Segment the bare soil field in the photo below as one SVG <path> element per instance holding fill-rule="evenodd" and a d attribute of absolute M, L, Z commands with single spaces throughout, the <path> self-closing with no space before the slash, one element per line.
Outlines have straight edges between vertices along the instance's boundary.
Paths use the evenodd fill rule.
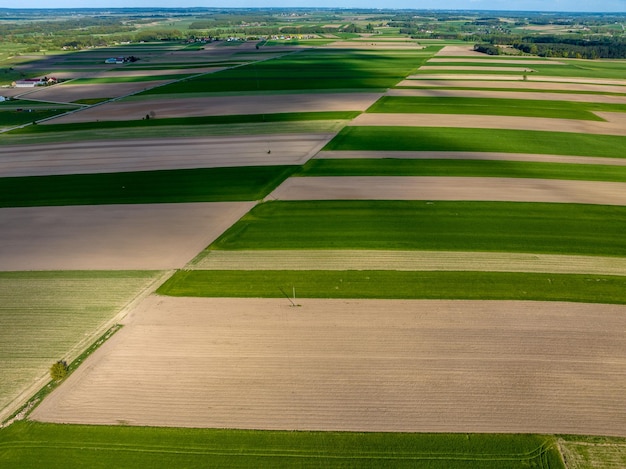
<path fill-rule="evenodd" d="M 571 92 L 585 92 L 626 94 L 626 87 L 622 86 L 594 84 L 586 83 L 574 83 L 534 82 L 530 80 L 525 81 L 521 78 L 514 80 L 502 80 L 503 75 L 495 79 L 489 79 L 471 78 L 457 74 L 455 75 L 424 75 L 418 79 L 410 79 L 404 80 L 397 84 L 396 87 L 413 87 L 466 88 L 492 88 L 546 90 L 544 91 L 562 90 Z"/>
<path fill-rule="evenodd" d="M 114 98 L 124 96 L 142 91 L 146 89 L 150 88 L 173 81 L 174 80 L 157 80 L 153 81 L 117 83 L 97 84 L 63 84 L 40 88 L 25 92 L 22 87 L 19 98 L 62 103 L 70 103 L 81 99 L 104 98 Z"/>
<path fill-rule="evenodd" d="M 344 41 L 338 41 L 325 45 L 324 48 L 340 48 L 353 49 L 376 50 L 404 50 L 408 49 L 413 50 L 420 50 L 425 48 L 425 46 L 419 44 L 415 41 L 387 41 L 378 38 L 374 39 L 368 39 Z"/>
<path fill-rule="evenodd" d="M 476 66 L 466 66 L 444 65 L 425 65 L 420 67 L 420 70 L 441 71 L 479 71 L 514 72 L 519 72 L 523 73 L 536 71 L 525 67 L 518 67 L 496 66 L 484 66 L 480 65 Z M 410 79 L 415 79 L 413 75 Z"/>
<path fill-rule="evenodd" d="M 385 96 L 416 97 L 456 97 L 479 98 L 516 99 L 582 102 L 620 104 L 626 104 L 626 95 L 622 96 L 594 94 L 557 93 L 524 91 L 526 92 L 483 90 L 478 90 L 464 89 L 460 90 L 450 89 L 427 89 L 391 89 L 386 92 Z"/>
<path fill-rule="evenodd" d="M 613 205 L 626 205 L 626 183 L 518 178 L 463 177 L 376 177 L 346 176 L 348 177 L 293 177 L 288 179 L 268 196 L 268 200 L 444 200 L 506 201 L 570 203 Z"/>
<path fill-rule="evenodd" d="M 216 203 L 122 205 L 10 208 L 0 208 L 0 268 L 4 271 L 46 270 L 164 270 L 182 267 L 253 207 L 254 202 L 222 202 Z"/>
<path fill-rule="evenodd" d="M 381 159 L 385 158 L 402 159 L 457 159 L 461 160 L 468 159 L 517 161 L 562 163 L 581 164 L 596 164 L 605 165 L 626 166 L 626 159 L 614 158 L 569 156 L 534 154 L 504 153 L 495 152 L 491 153 L 487 152 L 462 152 L 410 151 L 324 151 L 318 153 L 314 158 L 325 159 Z"/>
<path fill-rule="evenodd" d="M 71 423 L 267 429 L 434 432 L 494 432 L 626 435 L 626 406 L 622 395 L 626 382 L 626 310 L 625 306 L 503 301 L 452 301 L 302 300 L 300 307 L 291 307 L 285 299 L 198 299 L 150 296 L 125 318 L 126 326 L 96 352 L 31 414 L 34 420 Z"/>
<path fill-rule="evenodd" d="M 300 94 L 199 97 L 174 99 L 158 99 L 111 102 L 57 118 L 49 122 L 55 124 L 64 123 L 142 119 L 146 114 L 154 113 L 157 119 L 162 118 L 252 114 L 265 114 L 295 112 L 348 111 L 364 111 L 383 95 L 379 93 L 308 93 Z"/>
<path fill-rule="evenodd" d="M 506 129 L 542 131 L 565 132 L 588 134 L 621 135 L 626 135 L 625 114 L 612 112 L 595 112 L 608 122 L 568 119 L 508 116 L 494 116 L 451 114 L 366 113 L 358 116 L 349 124 L 356 126 L 399 126 L 477 128 Z"/>
<path fill-rule="evenodd" d="M 473 45 L 448 45 L 450 46 L 445 46 L 439 51 L 435 55 L 439 57 L 443 56 L 450 57 L 484 57 L 484 54 L 473 50 Z"/>
<path fill-rule="evenodd" d="M 172 169 L 302 164 L 315 154 L 332 138 L 333 134 L 274 134 L 230 137 L 182 138 L 158 139 L 133 139 L 113 141 L 100 140 L 29 145 L 0 146 L 0 177 L 66 174 L 77 174 Z"/>
<path fill-rule="evenodd" d="M 521 272 L 575 274 L 614 275 L 626 276 L 626 259 L 622 258 L 591 256 L 571 256 L 515 253 L 464 252 L 424 251 L 345 250 L 211 250 L 201 259 L 190 264 L 187 268 L 205 270 L 387 270 L 410 271 L 466 271 Z"/>
<path fill-rule="evenodd" d="M 570 77 L 556 77 L 537 75 L 527 75 L 526 80 L 522 75 L 518 76 L 479 74 L 475 75 L 469 74 L 421 74 L 417 75 L 411 75 L 406 78 L 409 80 L 435 79 L 478 80 L 522 81 L 544 82 L 551 83 L 591 84 L 602 85 L 612 85 L 621 86 L 621 92 L 626 92 L 626 80 L 618 79 L 596 78 Z"/>
<path fill-rule="evenodd" d="M 428 60 L 427 63 L 473 63 L 496 64 L 508 64 L 531 65 L 544 65 L 548 64 L 553 65 L 566 65 L 565 63 L 554 60 L 518 59 L 472 58 L 441 58 L 435 57 Z"/>

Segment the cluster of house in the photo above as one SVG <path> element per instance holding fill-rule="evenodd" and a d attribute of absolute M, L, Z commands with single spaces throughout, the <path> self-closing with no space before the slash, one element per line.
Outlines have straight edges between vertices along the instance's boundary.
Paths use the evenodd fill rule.
<path fill-rule="evenodd" d="M 12 83 L 12 87 L 21 87 L 26 88 L 30 87 L 45 86 L 55 84 L 59 81 L 54 77 L 46 77 L 48 76 L 40 78 L 32 78 L 17 80 Z"/>

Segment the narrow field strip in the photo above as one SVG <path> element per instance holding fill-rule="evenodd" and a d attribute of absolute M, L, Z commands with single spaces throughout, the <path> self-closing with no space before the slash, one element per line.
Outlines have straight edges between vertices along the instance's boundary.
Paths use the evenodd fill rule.
<path fill-rule="evenodd" d="M 506 73 L 510 72 L 527 73 L 535 72 L 535 70 L 530 69 L 527 67 L 499 66 L 484 66 L 480 65 L 476 66 L 468 65 L 422 65 L 419 70 L 434 71 L 483 71 L 498 72 L 498 71 Z M 414 79 L 415 75 L 408 78 L 410 79 Z"/>
<path fill-rule="evenodd" d="M 605 85 L 613 85 L 626 87 L 626 80 L 620 79 L 596 78 L 574 77 L 555 77 L 543 75 L 527 75 L 526 80 L 523 75 L 517 76 L 478 74 L 480 75 L 458 74 L 417 74 L 407 76 L 406 80 L 438 79 L 475 80 L 488 80 L 492 79 L 506 81 L 523 81 L 555 83 Z M 625 92 L 626 88 L 622 88 Z"/>
<path fill-rule="evenodd" d="M 168 118 L 231 115 L 287 113 L 303 111 L 312 112 L 343 111 L 363 111 L 378 99 L 383 93 L 319 93 L 235 96 L 199 97 L 172 99 L 163 99 L 118 101 L 109 103 L 52 120 L 49 124 L 61 124 L 96 121 L 127 120 L 137 120 L 152 112 L 157 119 Z"/>
<path fill-rule="evenodd" d="M 410 271 L 474 271 L 585 274 L 626 276 L 626 258 L 513 253 L 468 252 L 357 250 L 331 250 L 212 250 L 206 251 L 186 267 L 190 269 L 209 270 L 387 270 Z"/>
<path fill-rule="evenodd" d="M 433 57 L 426 62 L 429 63 L 471 63 L 494 64 L 509 64 L 532 65 L 567 65 L 566 63 L 548 59 L 509 58 L 507 59 L 495 58 L 447 58 Z"/>
<path fill-rule="evenodd" d="M 302 164 L 315 154 L 332 138 L 333 134 L 297 134 L 247 135 L 232 137 L 176 138 L 135 139 L 115 141 L 97 140 L 86 142 L 70 142 L 41 144 L 0 146 L 0 177 L 66 174 L 107 173 L 112 172 L 196 168 L 272 165 L 289 165 Z"/>
<path fill-rule="evenodd" d="M 0 456 L 11 467 L 36 467 L 41 460 L 54 461 L 64 467 L 75 465 L 77 461 L 94 468 L 104 460 L 116 467 L 144 467 L 159 468 L 180 467 L 183 462 L 187 468 L 221 467 L 236 468 L 273 468 L 295 464 L 305 466 L 326 467 L 349 464 L 351 459 L 357 460 L 360 468 L 375 468 L 390 464 L 427 464 L 431 461 L 439 461 L 438 467 L 444 464 L 453 464 L 455 469 L 475 468 L 477 464 L 486 469 L 512 469 L 522 464 L 540 464 L 546 460 L 551 461 L 549 468 L 562 468 L 554 437 L 537 435 L 366 433 L 330 432 L 292 432 L 150 427 L 61 425 L 32 422 L 19 422 L 1 431 Z"/>
<path fill-rule="evenodd" d="M 370 151 L 366 150 L 356 151 L 338 151 L 327 150 L 318 152 L 312 161 L 316 159 L 416 159 L 463 160 L 506 161 L 555 163 L 562 164 L 603 165 L 610 166 L 626 166 L 626 159 L 595 157 L 550 155 L 546 154 L 529 154 L 494 152 L 450 151 Z"/>
<path fill-rule="evenodd" d="M 595 181 L 573 181 L 552 179 L 477 177 L 449 177 L 391 176 L 387 177 L 365 176 L 335 176 L 333 177 L 293 177 L 288 179 L 265 198 L 268 200 L 294 201 L 299 200 L 434 200 L 457 201 L 463 200 L 486 201 L 534 202 L 616 205 L 626 206 L 626 183 Z"/>
<path fill-rule="evenodd" d="M 291 307 L 286 299 L 204 298 L 175 298 L 152 295 L 127 317 L 126 326 L 95 352 L 30 415 L 36 421 L 94 424 L 307 430 L 438 432 L 493 432 L 563 434 L 626 434 L 623 388 L 626 382 L 626 361 L 623 332 L 626 322 L 625 306 L 505 301 L 415 301 L 299 300 L 300 308 Z M 163 364 L 167 365 L 170 379 L 163 380 Z M 542 454 L 536 444 L 529 450 Z"/>
<path fill-rule="evenodd" d="M 497 80 L 484 78 L 480 79 L 465 77 L 458 75 L 439 76 L 428 78 L 422 77 L 418 79 L 403 80 L 394 86 L 399 87 L 425 87 L 448 88 L 484 88 L 495 89 L 500 88 L 509 89 L 531 89 L 541 91 L 548 91 L 563 90 L 569 93 L 576 92 L 610 93 L 622 95 L 626 94 L 626 86 L 602 85 L 590 83 L 562 83 L 525 81 L 522 79 L 510 80 Z"/>
<path fill-rule="evenodd" d="M 602 112 L 597 114 L 608 122 L 599 122 L 584 120 L 534 117 L 465 115 L 461 114 L 396 114 L 392 113 L 378 114 L 369 113 L 361 114 L 351 121 L 350 126 L 383 126 L 406 127 L 438 127 L 508 129 L 535 131 L 547 131 L 586 134 L 596 134 L 626 136 L 626 114 Z"/>
<path fill-rule="evenodd" d="M 524 91 L 504 91 L 469 89 L 431 89 L 427 88 L 419 89 L 403 89 L 395 88 L 387 91 L 385 96 L 402 97 L 445 97 L 488 98 L 528 100 L 556 101 L 619 104 L 626 104 L 626 96 L 619 96 L 596 94 L 557 93 Z"/>

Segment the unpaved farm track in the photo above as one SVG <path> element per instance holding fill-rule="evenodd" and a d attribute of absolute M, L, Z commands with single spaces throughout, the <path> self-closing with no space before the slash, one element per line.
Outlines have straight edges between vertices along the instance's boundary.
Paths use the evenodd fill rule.
<path fill-rule="evenodd" d="M 510 432 L 626 435 L 626 405 L 622 396 L 626 383 L 626 310 L 625 306 L 503 301 L 482 302 L 452 301 L 304 300 L 301 307 L 291 307 L 285 299 L 198 299 L 151 296 L 127 317 L 127 325 L 89 359 L 32 413 L 34 420 L 71 423 L 312 430 L 455 432 Z"/>

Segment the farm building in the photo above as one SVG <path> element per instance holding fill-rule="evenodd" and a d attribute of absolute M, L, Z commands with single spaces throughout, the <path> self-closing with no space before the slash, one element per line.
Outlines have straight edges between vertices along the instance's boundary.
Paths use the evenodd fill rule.
<path fill-rule="evenodd" d="M 18 80 L 12 83 L 12 87 L 24 87 L 24 88 L 40 86 L 44 86 L 57 83 L 57 79 L 53 77 L 45 77 L 41 78 L 33 78 Z"/>

